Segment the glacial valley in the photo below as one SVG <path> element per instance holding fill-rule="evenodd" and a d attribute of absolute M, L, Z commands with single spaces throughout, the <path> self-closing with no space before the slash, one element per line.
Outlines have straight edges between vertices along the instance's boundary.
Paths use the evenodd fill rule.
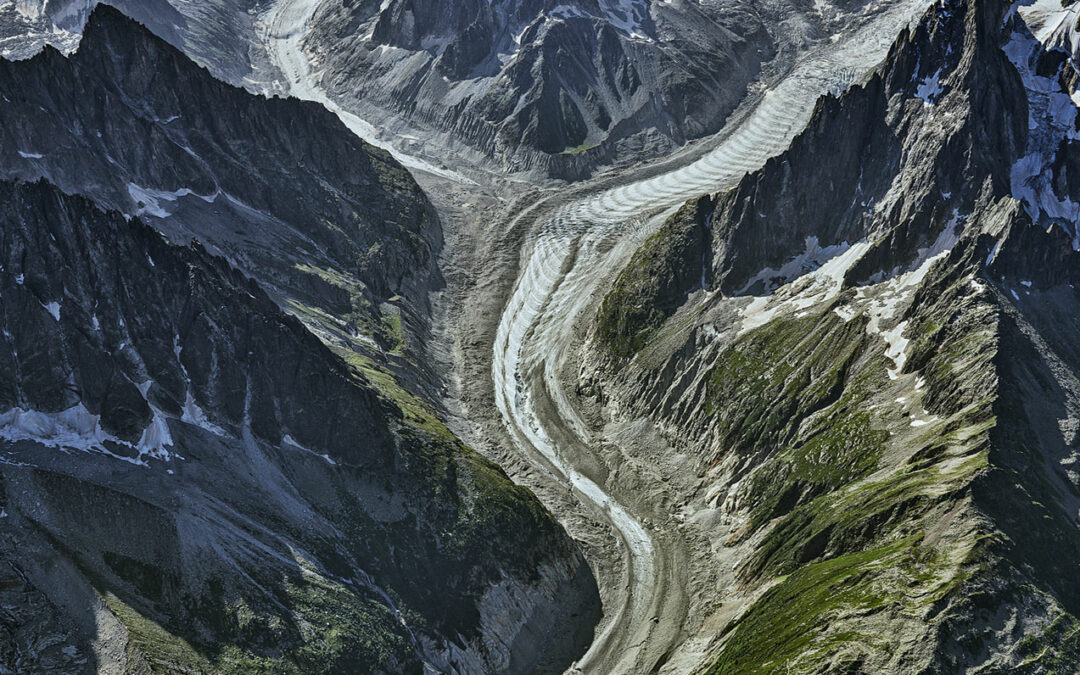
<path fill-rule="evenodd" d="M 9 0 L 0 4 L 0 642 L 0 673 L 1060 673 L 1080 669 L 1080 208 L 1080 7 L 1067 0 L 173 0 Z"/>

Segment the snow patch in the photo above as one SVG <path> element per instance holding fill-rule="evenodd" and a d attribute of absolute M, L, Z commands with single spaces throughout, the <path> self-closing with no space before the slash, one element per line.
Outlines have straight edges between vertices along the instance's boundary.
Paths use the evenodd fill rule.
<path fill-rule="evenodd" d="M 194 196 L 208 203 L 215 203 L 219 193 L 207 196 L 200 195 L 188 188 L 184 188 L 174 191 L 164 191 L 147 188 L 128 182 L 128 193 L 137 208 L 134 215 L 139 216 L 149 215 L 154 217 L 165 219 L 173 214 L 162 205 L 162 202 L 173 203 L 183 197 Z"/>
<path fill-rule="evenodd" d="M 857 315 L 857 311 L 852 305 L 844 305 L 834 309 L 834 313 L 846 322 L 852 320 Z"/>
<path fill-rule="evenodd" d="M 181 421 L 191 425 L 199 427 L 217 436 L 225 436 L 226 432 L 220 427 L 212 423 L 204 412 L 198 405 L 189 391 L 187 394 L 181 417 Z"/>
<path fill-rule="evenodd" d="M 1056 49 L 1067 52 L 1075 58 L 1080 55 L 1080 28 L 1076 25 L 1080 19 L 1080 8 L 1075 5 L 1063 8 L 1061 0 L 1035 0 L 1021 7 L 1017 7 L 1018 12 L 1035 38 L 1049 50 Z"/>
<path fill-rule="evenodd" d="M 324 460 L 330 464 L 335 466 L 338 464 L 332 458 L 325 454 L 322 454 L 309 449 L 296 441 L 290 435 L 286 434 L 283 438 L 283 444 L 288 445 L 305 452 L 316 456 Z"/>
<path fill-rule="evenodd" d="M 889 280 L 879 280 L 875 285 L 858 289 L 856 297 L 851 304 L 844 307 L 842 317 L 848 320 L 864 310 L 868 318 L 866 330 L 869 335 L 879 334 L 886 342 L 886 354 L 894 363 L 894 367 L 887 369 L 889 380 L 897 380 L 907 360 L 906 351 L 909 341 L 902 335 L 908 324 L 905 320 L 888 329 L 884 329 L 883 325 L 895 320 L 912 300 L 915 292 L 935 263 L 947 256 L 958 240 L 958 225 L 965 217 L 954 210 L 952 217 L 934 242 L 929 246 L 918 250 L 916 259 L 907 272 L 901 273 L 899 269 L 894 269 Z"/>
<path fill-rule="evenodd" d="M 765 268 L 760 271 L 743 286 L 736 294 L 741 295 L 746 293 L 759 282 L 764 284 L 766 293 L 802 276 L 820 269 L 827 263 L 848 251 L 851 247 L 846 242 L 821 248 L 817 236 L 806 237 L 804 252 L 793 258 L 779 268 Z"/>
<path fill-rule="evenodd" d="M 53 317 L 56 321 L 60 322 L 60 316 L 61 306 L 59 302 L 53 301 L 46 304 L 43 304 L 43 306 Z"/>
<path fill-rule="evenodd" d="M 909 341 L 903 337 L 903 333 L 908 325 L 908 321 L 902 321 L 890 330 L 884 331 L 881 334 L 887 343 L 886 356 L 894 362 L 895 368 L 887 369 L 887 373 L 890 380 L 896 380 L 902 371 L 907 359 L 906 350 Z"/>
<path fill-rule="evenodd" d="M 629 37 L 649 41 L 653 40 L 647 35 L 645 24 L 649 21 L 648 0 L 601 0 L 600 4 L 606 20 L 615 28 Z"/>
<path fill-rule="evenodd" d="M 805 272 L 770 295 L 755 298 L 743 311 L 743 318 L 740 335 L 771 321 L 781 313 L 799 312 L 810 307 L 822 305 L 838 295 L 842 287 L 845 274 L 869 249 L 870 244 L 864 241 L 851 245 L 845 243 L 821 248 L 816 237 L 810 237 L 806 239 L 807 250 L 777 270 L 768 269 L 761 272 L 750 282 L 748 288 L 758 281 Z"/>
<path fill-rule="evenodd" d="M 940 79 L 944 67 L 938 69 L 935 73 L 922 80 L 916 89 L 915 96 L 923 101 L 925 106 L 931 106 L 935 104 L 940 96 L 943 92 L 943 88 Z"/>
<path fill-rule="evenodd" d="M 37 153 L 21 151 L 22 150 L 17 151 L 19 156 L 25 159 L 43 159 L 44 155 Z"/>
<path fill-rule="evenodd" d="M 564 4 L 555 7 L 546 13 L 548 17 L 561 19 L 574 18 L 587 18 L 591 16 L 578 7 Z"/>
<path fill-rule="evenodd" d="M 150 457 L 170 462 L 172 456 L 166 448 L 171 447 L 173 443 L 166 419 L 155 408 L 152 420 L 136 444 L 118 439 L 103 430 L 100 423 L 100 416 L 91 414 L 81 402 L 67 410 L 51 413 L 15 408 L 0 413 L 0 438 L 9 442 L 30 441 L 52 448 L 98 452 L 136 465 L 147 466 L 146 458 Z M 114 454 L 106 448 L 105 441 L 137 450 L 138 458 L 132 458 Z"/>

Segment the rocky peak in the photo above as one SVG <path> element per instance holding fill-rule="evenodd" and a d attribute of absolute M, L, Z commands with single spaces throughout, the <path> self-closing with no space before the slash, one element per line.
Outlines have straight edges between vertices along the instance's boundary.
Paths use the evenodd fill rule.
<path fill-rule="evenodd" d="M 760 15 L 740 7 L 729 12 L 689 3 L 673 6 L 628 0 L 566 3 L 555 0 L 449 4 L 416 0 L 395 0 L 378 9 L 373 3 L 327 3 L 316 14 L 304 45 L 313 62 L 321 64 L 322 86 L 347 108 L 395 112 L 395 126 L 405 119 L 418 128 L 463 139 L 475 153 L 519 171 L 538 171 L 562 177 L 586 176 L 598 163 L 617 161 L 617 144 L 632 154 L 670 148 L 715 129 L 734 108 L 763 63 L 776 49 Z"/>
<path fill-rule="evenodd" d="M 935 4 L 913 31 L 900 35 L 884 65 L 866 81 L 838 97 L 827 97 L 820 102 L 812 122 L 786 153 L 770 161 L 762 171 L 747 175 L 737 188 L 720 196 L 714 227 L 715 286 L 730 294 L 768 290 L 782 275 L 768 282 L 760 275 L 765 268 L 778 269 L 804 250 L 808 237 L 822 247 L 868 241 L 871 246 L 849 276 L 855 284 L 908 265 L 917 258 L 916 250 L 932 243 L 955 214 L 969 213 L 986 185 L 997 198 L 1010 194 L 1011 176 L 1028 138 L 1026 99 L 1020 77 L 1002 49 L 1004 10 L 995 4 L 957 3 Z M 816 163 L 825 153 L 834 158 L 824 170 Z"/>
<path fill-rule="evenodd" d="M 218 81 L 174 48 L 110 6 L 98 6 L 91 15 L 78 50 L 68 57 L 50 47 L 27 61 L 0 61 L 0 120 L 0 176 L 31 181 L 43 176 L 69 193 L 86 194 L 102 206 L 146 219 L 180 243 L 195 237 L 254 276 L 282 303 L 291 302 L 344 318 L 345 331 L 370 335 L 382 331 L 381 303 L 398 294 L 421 307 L 440 237 L 433 209 L 411 175 L 385 152 L 363 143 L 323 106 L 291 99 L 266 99 Z"/>
<path fill-rule="evenodd" d="M 496 2 L 465 2 L 451 5 L 423 0 L 394 0 L 380 9 L 371 38 L 377 43 L 417 50 L 424 49 L 440 54 L 450 49 L 460 52 L 466 48 L 484 54 L 512 51 L 535 36 L 527 33 L 548 22 L 583 20 L 606 22 L 625 35 L 644 39 L 653 29 L 648 0 L 583 0 L 569 3 L 552 0 L 504 0 Z M 466 46 L 466 40 L 471 37 L 476 44 Z M 468 73 L 457 74 L 459 78 Z"/>

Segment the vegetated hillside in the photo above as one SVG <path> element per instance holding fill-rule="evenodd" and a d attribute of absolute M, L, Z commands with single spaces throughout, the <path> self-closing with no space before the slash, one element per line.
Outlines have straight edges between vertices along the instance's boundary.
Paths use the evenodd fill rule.
<path fill-rule="evenodd" d="M 533 497 L 455 439 L 421 402 L 399 389 L 381 389 L 278 308 L 255 282 L 200 245 L 176 246 L 136 218 L 130 220 L 47 185 L 2 182 L 0 190 L 0 547 L 3 568 L 0 666 L 10 672 L 420 672 L 425 661 L 444 671 L 558 672 L 587 645 L 599 610 L 593 576 L 570 540 Z"/>
<path fill-rule="evenodd" d="M 786 152 L 724 194 L 689 204 L 638 251 L 599 310 L 581 375 L 581 391 L 602 404 L 609 423 L 649 416 L 678 449 L 692 453 L 697 477 L 682 488 L 693 507 L 685 527 L 715 542 L 717 559 L 738 560 L 712 629 L 705 672 L 958 672 L 981 668 L 996 672 L 1071 672 L 1077 668 L 1078 555 L 1076 454 L 1079 280 L 1075 186 L 1070 178 L 1077 145 L 1075 10 L 1048 0 L 1028 6 L 958 0 L 936 3 L 912 31 L 901 36 L 879 71 L 841 96 L 822 99 L 811 123 Z"/>

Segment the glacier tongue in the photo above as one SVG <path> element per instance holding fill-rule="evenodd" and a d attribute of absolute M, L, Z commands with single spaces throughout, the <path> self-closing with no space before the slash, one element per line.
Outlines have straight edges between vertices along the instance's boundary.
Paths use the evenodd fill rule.
<path fill-rule="evenodd" d="M 631 510 L 579 471 L 564 442 L 582 443 L 584 426 L 556 383 L 559 355 L 567 353 L 574 323 L 614 262 L 634 247 L 635 225 L 645 218 L 651 233 L 686 200 L 736 184 L 746 172 L 757 170 L 771 157 L 782 152 L 810 120 L 817 100 L 840 81 L 851 81 L 849 74 L 871 71 L 887 53 L 898 33 L 924 12 L 923 0 L 901 0 L 890 4 L 845 41 L 828 45 L 809 55 L 715 139 L 715 146 L 696 160 L 666 173 L 615 186 L 579 201 L 564 204 L 537 227 L 522 255 L 520 276 L 498 326 L 492 363 L 496 405 L 508 430 L 520 450 L 610 521 L 626 548 L 628 567 L 626 592 L 614 618 L 577 665 L 584 670 L 600 661 L 608 648 L 618 652 L 619 665 L 626 666 L 654 640 L 652 619 L 659 605 L 666 612 L 663 587 L 658 581 L 663 551 Z M 807 307 L 838 293 L 843 274 L 870 246 L 861 241 L 821 255 L 816 270 L 802 277 L 796 302 L 805 302 Z M 743 317 L 743 329 L 775 312 L 782 303 L 771 305 L 766 297 Z M 566 426 L 558 429 L 536 405 L 537 395 L 553 402 Z"/>

